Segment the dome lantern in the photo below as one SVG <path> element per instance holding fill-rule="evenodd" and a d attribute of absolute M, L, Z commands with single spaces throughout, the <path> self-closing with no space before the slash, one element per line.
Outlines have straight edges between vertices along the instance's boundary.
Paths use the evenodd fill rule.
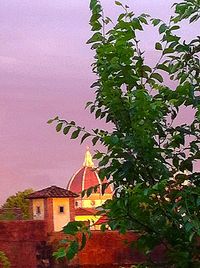
<path fill-rule="evenodd" d="M 90 167 L 94 168 L 94 165 L 91 154 L 89 150 L 89 148 L 88 146 L 85 154 L 85 157 L 83 165 L 83 167 Z"/>

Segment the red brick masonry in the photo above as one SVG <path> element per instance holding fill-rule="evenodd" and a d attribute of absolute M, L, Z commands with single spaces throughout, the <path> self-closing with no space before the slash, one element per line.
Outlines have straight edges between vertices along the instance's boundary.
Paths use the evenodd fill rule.
<path fill-rule="evenodd" d="M 64 264 L 53 264 L 51 260 L 50 260 L 49 264 L 42 266 L 40 261 L 38 261 L 38 250 L 43 253 L 41 259 L 48 260 L 49 256 L 51 256 L 51 251 L 46 250 L 47 244 L 54 246 L 56 241 L 58 241 L 64 238 L 62 233 L 54 233 L 48 234 L 46 223 L 43 221 L 35 221 L 0 221 L 0 250 L 3 250 L 9 258 L 11 262 L 11 268 L 39 268 L 43 267 L 58 268 L 69 267 Z M 125 235 L 121 235 L 117 232 L 107 231 L 103 233 L 99 231 L 92 231 L 92 236 L 89 240 L 86 246 L 68 266 L 83 267 L 99 267 L 110 268 L 114 265 L 116 267 L 125 266 L 137 263 L 142 260 L 142 256 L 127 245 L 126 241 L 132 241 L 137 239 L 137 233 L 130 232 Z M 160 254 L 160 250 L 154 253 L 156 259 L 159 259 Z"/>
<path fill-rule="evenodd" d="M 122 266 L 134 264 L 142 261 L 143 259 L 142 255 L 137 252 L 137 251 L 132 249 L 128 246 L 127 242 L 134 241 L 137 239 L 137 233 L 130 232 L 125 235 L 121 235 L 117 232 L 113 231 L 107 231 L 103 233 L 100 231 L 92 231 L 92 236 L 88 241 L 85 248 L 78 254 L 70 264 L 78 267 L 108 267 L 110 268 L 113 264 L 117 267 L 122 267 Z M 62 233 L 52 233 L 50 240 L 52 245 L 57 241 L 63 239 L 64 237 Z"/>
<path fill-rule="evenodd" d="M 43 221 L 0 221 L 0 250 L 2 250 L 6 253 L 10 260 L 12 265 L 10 266 L 13 268 L 37 268 L 36 251 L 36 247 L 39 242 L 47 240 L 46 223 Z"/>

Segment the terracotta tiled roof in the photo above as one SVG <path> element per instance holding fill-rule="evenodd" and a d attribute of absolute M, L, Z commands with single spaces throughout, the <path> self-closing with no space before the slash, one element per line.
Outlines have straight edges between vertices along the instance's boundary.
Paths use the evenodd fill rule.
<path fill-rule="evenodd" d="M 97 210 L 93 208 L 79 208 L 75 209 L 75 215 L 78 216 L 93 215 L 95 215 L 96 214 L 98 210 Z"/>
<path fill-rule="evenodd" d="M 78 195 L 68 190 L 55 186 L 51 186 L 51 187 L 46 188 L 35 192 L 29 195 L 28 198 L 30 199 L 47 198 L 54 198 L 71 197 L 78 197 Z"/>
<path fill-rule="evenodd" d="M 95 225 L 99 225 L 104 224 L 108 222 L 108 217 L 105 215 L 104 215 L 98 219 L 95 223 Z"/>

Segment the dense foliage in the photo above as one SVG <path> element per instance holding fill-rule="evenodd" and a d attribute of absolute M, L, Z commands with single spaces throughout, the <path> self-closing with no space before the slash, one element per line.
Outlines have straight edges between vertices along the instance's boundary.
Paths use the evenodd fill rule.
<path fill-rule="evenodd" d="M 98 141 L 106 147 L 106 153 L 98 151 L 94 157 L 99 160 L 100 174 L 101 178 L 107 177 L 114 188 L 114 197 L 112 201 L 107 201 L 103 207 L 109 219 L 108 224 L 110 228 L 124 233 L 128 230 L 137 230 L 142 234 L 134 246 L 143 251 L 147 258 L 143 267 L 153 267 L 157 265 L 151 257 L 151 250 L 157 245 L 163 245 L 166 250 L 166 257 L 160 267 L 200 267 L 200 259 L 198 238 L 200 234 L 200 185 L 200 172 L 194 169 L 194 165 L 200 158 L 200 96 L 199 92 L 200 72 L 199 56 L 200 48 L 200 36 L 186 42 L 178 34 L 182 20 L 188 20 L 192 31 L 192 26 L 200 18 L 200 0 L 187 0 L 174 5 L 174 14 L 167 23 L 157 18 L 153 18 L 146 14 L 136 15 L 125 5 L 116 0 L 115 4 L 123 9 L 115 24 L 110 18 L 106 17 L 98 0 L 91 0 L 90 7 L 92 14 L 90 22 L 94 34 L 88 41 L 95 53 L 95 60 L 92 66 L 92 70 L 97 76 L 97 80 L 90 86 L 95 89 L 96 97 L 94 102 L 88 102 L 87 106 L 96 117 L 113 124 L 113 131 L 109 132 L 101 129 L 94 129 L 92 134 L 72 122 L 62 120 L 57 117 L 48 122 L 57 122 L 56 128 L 58 132 L 62 130 L 65 135 L 72 129 L 71 139 L 75 139 L 83 133 L 81 141 L 91 136 L 94 146 Z M 141 48 L 138 33 L 148 27 L 154 27 L 160 33 L 160 39 L 155 44 L 155 48 L 160 55 L 155 67 L 147 65 L 145 53 Z M 68 251 L 72 250 L 71 258 L 80 248 L 78 241 L 74 240 L 73 247 L 64 248 L 55 255 L 59 257 L 68 256 Z M 74 234 L 82 230 L 82 226 L 77 226 L 70 223 L 71 227 L 64 230 L 69 234 Z M 186 109 L 191 115 L 191 121 L 185 120 L 180 124 L 181 112 Z M 168 78 L 172 80 L 173 88 L 166 82 Z M 89 188 L 89 193 L 98 190 Z"/>
<path fill-rule="evenodd" d="M 10 267 L 10 263 L 7 257 L 4 252 L 0 251 L 0 263 L 2 266 L 2 268 L 9 268 Z"/>
<path fill-rule="evenodd" d="M 30 219 L 29 206 L 29 200 L 27 199 L 28 195 L 32 193 L 34 191 L 31 189 L 27 189 L 21 192 L 18 192 L 14 195 L 7 198 L 6 202 L 2 205 L 1 210 L 2 208 L 5 212 L 0 215 L 0 219 L 3 220 L 12 220 L 16 219 L 16 216 L 14 212 L 15 208 L 20 209 L 21 213 L 21 218 L 24 219 Z"/>

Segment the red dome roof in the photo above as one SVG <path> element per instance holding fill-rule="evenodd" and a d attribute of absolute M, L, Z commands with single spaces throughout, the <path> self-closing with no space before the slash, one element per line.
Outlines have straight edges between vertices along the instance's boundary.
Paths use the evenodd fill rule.
<path fill-rule="evenodd" d="M 102 184 L 102 183 L 98 175 L 97 171 L 94 167 L 94 163 L 92 161 L 92 157 L 88 149 L 87 149 L 85 157 L 85 160 L 83 164 L 83 167 L 78 170 L 72 177 L 69 182 L 66 189 L 76 193 L 80 193 L 84 190 L 97 185 Z M 106 190 L 105 193 L 107 193 L 111 194 L 112 192 L 110 185 Z"/>

